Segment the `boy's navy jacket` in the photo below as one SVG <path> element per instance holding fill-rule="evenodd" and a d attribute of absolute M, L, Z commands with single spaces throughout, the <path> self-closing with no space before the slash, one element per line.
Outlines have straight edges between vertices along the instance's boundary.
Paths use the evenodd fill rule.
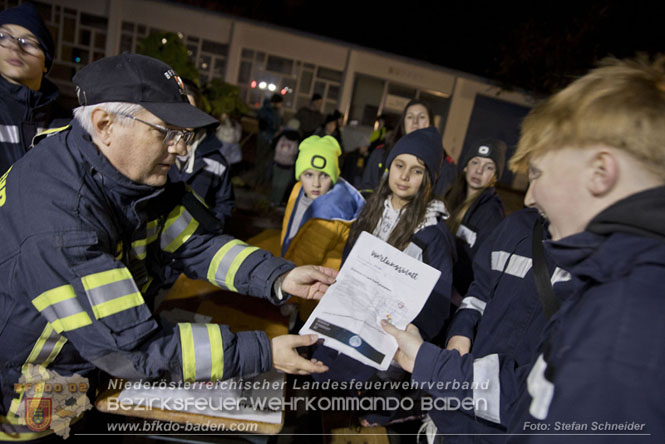
<path fill-rule="evenodd" d="M 216 136 L 214 130 L 209 130 L 206 136 L 198 146 L 195 152 L 195 158 L 192 172 L 187 172 L 174 166 L 169 170 L 168 177 L 173 182 L 183 182 L 189 185 L 205 202 L 223 225 L 231 216 L 235 201 L 234 193 L 230 178 L 228 163 L 221 151 L 223 143 Z"/>
<path fill-rule="evenodd" d="M 455 235 L 457 250 L 457 257 L 453 270 L 453 282 L 456 289 L 461 295 L 466 294 L 469 286 L 473 280 L 473 260 L 478 250 L 491 233 L 504 218 L 504 211 L 502 203 L 493 186 L 482 191 L 481 195 L 467 210 Z"/>
<path fill-rule="evenodd" d="M 585 231 L 554 242 L 547 241 L 546 246 L 553 261 L 571 274 L 572 279 L 562 286 L 568 291 L 562 293 L 555 287 L 562 300 L 562 306 L 545 328 L 544 340 L 537 357 L 525 370 L 504 354 L 499 353 L 477 358 L 472 353 L 464 356 L 424 343 L 417 356 L 412 380 L 424 383 L 440 381 L 476 381 L 476 387 L 455 389 L 436 388 L 428 389 L 433 396 L 449 396 L 487 400 L 487 408 L 482 409 L 482 418 L 508 425 L 508 431 L 517 435 L 509 436 L 508 442 L 599 442 L 626 442 L 626 437 L 613 434 L 636 433 L 644 435 L 629 437 L 630 442 L 662 442 L 665 437 L 665 407 L 662 402 L 662 388 L 665 383 L 665 354 L 661 351 L 665 338 L 665 303 L 663 277 L 665 273 L 665 186 L 632 195 L 614 204 L 595 217 Z M 572 433 L 564 428 L 575 426 L 583 433 L 607 434 L 593 439 L 586 436 L 555 437 L 542 435 L 543 428 L 549 433 Z"/>
<path fill-rule="evenodd" d="M 494 229 L 475 255 L 473 268 L 474 280 L 451 322 L 448 332 L 448 338 L 458 335 L 467 337 L 472 340 L 471 354 L 480 357 L 495 353 L 505 354 L 519 366 L 530 365 L 540 344 L 543 330 L 547 322 L 534 280 L 532 258 L 532 239 L 534 224 L 542 225 L 537 209 L 522 209 L 510 215 Z M 453 411 L 444 412 L 434 410 L 429 413 L 441 434 L 450 435 L 446 439 L 450 442 L 495 442 L 498 438 L 480 435 L 506 432 L 505 428 L 480 418 Z M 570 275 L 554 265 L 549 261 L 547 265 L 552 284 L 570 279 Z M 462 434 L 478 434 L 479 436 L 469 437 Z M 548 238 L 546 232 L 543 237 Z"/>
<path fill-rule="evenodd" d="M 63 117 L 54 115 L 55 105 L 59 92 L 55 85 L 44 78 L 40 90 L 32 90 L 28 86 L 12 84 L 0 76 L 0 175 L 4 174 L 7 169 L 27 152 L 31 145 L 33 137 L 39 132 L 48 128 L 52 120 L 56 117 Z"/>
<path fill-rule="evenodd" d="M 413 322 L 419 329 L 422 336 L 428 340 L 434 339 L 443 329 L 449 316 L 450 302 L 450 297 L 452 290 L 452 263 L 454 258 L 453 239 L 443 219 L 437 223 L 424 228 L 415 233 L 411 241 L 416 246 L 422 250 L 422 262 L 427 264 L 441 271 L 441 275 L 424 306 Z M 330 379 L 344 381 L 353 379 L 360 381 L 368 379 L 376 373 L 376 369 L 369 367 L 350 357 L 324 346 L 319 346 L 316 351 L 314 357 L 322 361 L 330 368 L 328 372 L 312 376 L 318 380 L 325 380 Z M 350 251 L 348 243 L 345 256 Z"/>
<path fill-rule="evenodd" d="M 153 317 L 150 306 L 152 298 L 159 287 L 164 264 L 168 264 L 194 278 L 206 279 L 219 287 L 273 300 L 272 287 L 277 277 L 293 268 L 291 263 L 225 235 L 214 234 L 206 228 L 218 222 L 181 183 L 155 187 L 135 183 L 116 170 L 101 153 L 77 122 L 73 122 L 72 128 L 45 139 L 16 163 L 0 181 L 0 354 L 3 358 L 0 374 L 2 428 L 9 433 L 21 432 L 15 410 L 24 407 L 13 387 L 25 374 L 28 364 L 44 367 L 64 377 L 77 373 L 93 382 L 96 367 L 116 377 L 132 379 L 167 377 L 174 381 L 220 379 L 266 371 L 273 366 L 269 340 L 264 332 L 232 332 L 224 325 L 181 323 L 175 326 L 162 324 Z"/>

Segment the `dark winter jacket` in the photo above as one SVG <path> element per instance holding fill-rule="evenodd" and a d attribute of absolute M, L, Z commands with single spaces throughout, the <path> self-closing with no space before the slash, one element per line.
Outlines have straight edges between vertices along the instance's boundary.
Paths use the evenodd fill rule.
<path fill-rule="evenodd" d="M 475 356 L 485 356 L 494 353 L 504 354 L 515 362 L 517 366 L 529 365 L 539 347 L 543 330 L 547 321 L 534 279 L 532 245 L 534 224 L 538 230 L 546 231 L 542 226 L 541 218 L 536 209 L 524 209 L 514 213 L 501 222 L 479 249 L 474 259 L 474 280 L 449 326 L 448 337 L 461 336 L 468 337 L 472 341 L 471 353 Z M 505 428 L 497 424 L 454 411 L 447 412 L 433 411 L 429 414 L 438 428 L 438 432 L 444 435 L 451 435 L 446 438 L 449 443 L 476 442 L 502 442 L 506 437 L 494 437 L 489 434 L 505 433 Z M 557 267 L 549 260 L 546 265 L 552 285 L 567 281 L 571 278 L 568 273 Z M 543 238 L 549 237 L 545 232 Z"/>
<path fill-rule="evenodd" d="M 494 188 L 490 187 L 482 191 L 481 195 L 467 210 L 455 235 L 457 254 L 457 259 L 454 265 L 453 274 L 453 281 L 455 288 L 460 295 L 465 295 L 473 279 L 473 260 L 476 253 L 485 240 L 489 238 L 490 234 L 504 218 L 504 212 L 503 205 Z"/>
<path fill-rule="evenodd" d="M 502 352 L 479 357 L 470 353 L 462 357 L 455 351 L 446 351 L 427 343 L 423 344 L 416 358 L 412 380 L 423 383 L 442 381 L 476 382 L 475 386 L 432 387 L 427 390 L 434 396 L 475 400 L 473 408 L 459 410 L 508 426 L 509 442 L 558 442 L 562 440 L 573 443 L 604 442 L 624 442 L 627 438 L 618 434 L 632 433 L 631 442 L 661 442 L 665 436 L 665 408 L 661 405 L 665 357 L 660 351 L 665 340 L 665 303 L 662 279 L 665 271 L 665 186 L 631 195 L 596 215 L 585 231 L 546 245 L 554 262 L 571 273 L 572 279 L 564 285 L 566 292 L 556 292 L 562 299 L 562 306 L 545 328 L 544 340 L 531 364 L 521 367 Z M 571 433 L 596 434 L 595 439 L 583 435 L 570 437 Z M 552 437 L 547 434 L 565 434 L 570 436 Z"/>
<path fill-rule="evenodd" d="M 40 90 L 36 91 L 22 85 L 12 84 L 0 76 L 0 174 L 4 174 L 7 169 L 30 149 L 33 137 L 38 133 L 50 127 L 53 120 L 58 119 L 57 124 L 66 124 L 66 119 L 62 110 L 55 103 L 59 93 L 55 85 L 44 78 Z"/>

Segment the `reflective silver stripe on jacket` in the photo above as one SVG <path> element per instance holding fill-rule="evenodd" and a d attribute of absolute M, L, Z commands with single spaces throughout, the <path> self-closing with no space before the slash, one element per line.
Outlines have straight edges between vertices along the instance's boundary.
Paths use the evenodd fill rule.
<path fill-rule="evenodd" d="M 471 296 L 466 296 L 462 301 L 458 310 L 466 309 L 470 309 L 478 311 L 482 315 L 486 307 L 487 303 L 475 297 Z"/>
<path fill-rule="evenodd" d="M 501 272 L 522 278 L 528 273 L 532 266 L 532 259 L 527 257 L 502 251 L 493 251 L 491 254 L 491 266 L 493 270 Z"/>
<path fill-rule="evenodd" d="M 175 251 L 189 239 L 198 226 L 198 223 L 184 206 L 178 206 L 169 215 L 161 235 L 160 244 L 161 249 L 171 253 Z"/>
<path fill-rule="evenodd" d="M 24 365 L 26 364 L 41 365 L 46 366 L 54 360 L 67 339 L 60 335 L 52 328 L 51 324 L 47 324 L 40 337 L 35 344 L 31 353 L 26 360 Z"/>
<path fill-rule="evenodd" d="M 495 271 L 503 272 L 505 265 L 507 261 L 510 256 L 510 253 L 503 251 L 491 251 L 491 269 Z"/>
<path fill-rule="evenodd" d="M 474 360 L 473 366 L 473 403 L 476 416 L 495 423 L 500 423 L 500 396 L 499 359 L 498 354 L 493 354 Z"/>
<path fill-rule="evenodd" d="M 477 239 L 477 233 L 464 225 L 460 225 L 455 236 L 466 241 L 468 245 L 472 248 L 475 244 Z"/>
<path fill-rule="evenodd" d="M 527 379 L 527 389 L 533 400 L 530 405 L 529 412 L 532 416 L 540 420 L 546 419 L 553 396 L 554 392 L 554 386 L 545 376 L 545 372 L 547 368 L 547 364 L 544 359 L 543 354 L 540 354 L 536 362 L 531 370 Z"/>
<path fill-rule="evenodd" d="M 0 142 L 5 143 L 13 143 L 17 144 L 20 143 L 19 130 L 18 126 L 14 125 L 0 125 Z"/>
<path fill-rule="evenodd" d="M 236 260 L 241 254 L 246 253 L 249 248 L 252 252 L 257 249 L 244 243 L 239 243 L 232 246 L 223 256 L 215 272 L 215 276 L 214 280 L 221 286 L 230 290 L 235 280 L 235 268 L 237 268 L 238 264 Z"/>
<path fill-rule="evenodd" d="M 556 267 L 552 275 L 551 280 L 552 285 L 557 284 L 555 283 L 568 281 L 572 278 L 571 277 L 570 273 L 558 267 Z"/>
<path fill-rule="evenodd" d="M 204 171 L 210 172 L 214 175 L 218 176 L 222 176 L 226 169 L 225 165 L 217 161 L 206 158 L 202 158 L 205 164 Z"/>

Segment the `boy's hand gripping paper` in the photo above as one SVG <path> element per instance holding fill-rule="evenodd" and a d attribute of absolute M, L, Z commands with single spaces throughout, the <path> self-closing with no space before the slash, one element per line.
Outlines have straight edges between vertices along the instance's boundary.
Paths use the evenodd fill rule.
<path fill-rule="evenodd" d="M 355 244 L 334 283 L 327 291 L 301 330 L 299 334 L 316 334 L 324 338 L 326 345 L 363 363 L 381 370 L 387 370 L 398 347 L 396 340 L 381 329 L 380 320 L 386 320 L 398 328 L 404 329 L 420 312 L 440 276 L 440 271 L 411 257 L 364 231 Z"/>

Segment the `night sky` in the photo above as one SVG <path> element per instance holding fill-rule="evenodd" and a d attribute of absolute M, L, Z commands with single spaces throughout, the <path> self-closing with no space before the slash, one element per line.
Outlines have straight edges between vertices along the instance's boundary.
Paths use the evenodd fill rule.
<path fill-rule="evenodd" d="M 387 2 L 277 0 L 241 0 L 223 1 L 201 0 L 177 0 L 184 3 L 258 21 L 271 23 L 359 45 L 402 55 L 496 80 L 508 87 L 517 87 L 545 94 L 557 89 L 569 82 L 572 77 L 584 73 L 599 59 L 608 55 L 622 57 L 634 55 L 638 51 L 665 52 L 664 1 L 534 1 L 524 5 L 509 2 L 437 1 L 400 1 L 396 7 L 386 7 Z"/>

